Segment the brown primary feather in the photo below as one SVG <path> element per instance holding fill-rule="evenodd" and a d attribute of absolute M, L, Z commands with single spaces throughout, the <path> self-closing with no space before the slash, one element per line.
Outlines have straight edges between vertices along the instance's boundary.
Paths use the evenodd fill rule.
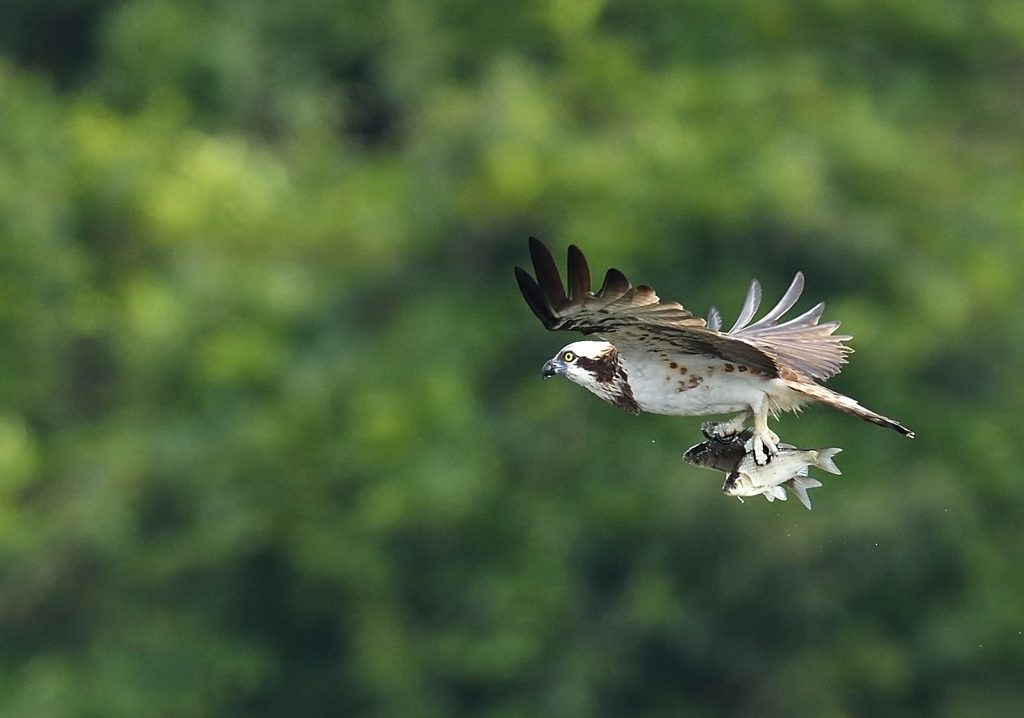
<path fill-rule="evenodd" d="M 590 291 L 589 270 L 583 254 L 574 244 L 569 250 L 569 265 L 570 287 L 580 289 L 567 296 L 555 263 L 548 249 L 537 238 L 531 237 L 529 244 L 536 280 L 524 270 L 516 266 L 516 276 L 521 290 L 528 303 L 549 330 L 575 330 L 585 334 L 590 334 L 630 322 L 637 318 L 673 324 L 703 327 L 704 321 L 695 317 L 678 303 L 661 301 L 653 289 L 645 285 L 634 287 L 620 271 L 613 268 L 608 270 L 601 288 L 596 294 Z"/>
<path fill-rule="evenodd" d="M 569 298 L 573 300 L 581 299 L 591 293 L 591 277 L 589 268 L 584 255 L 575 245 L 571 245 L 568 250 L 568 268 Z"/>

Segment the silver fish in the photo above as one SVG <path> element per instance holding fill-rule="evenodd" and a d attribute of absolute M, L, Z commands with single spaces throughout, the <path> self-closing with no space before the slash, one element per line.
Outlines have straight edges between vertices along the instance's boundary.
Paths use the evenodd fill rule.
<path fill-rule="evenodd" d="M 728 476 L 722 490 L 728 495 L 739 498 L 764 494 L 769 501 L 787 499 L 783 486 L 790 488 L 807 508 L 811 508 L 807 489 L 821 486 L 821 482 L 807 476 L 808 467 L 813 465 L 835 475 L 842 473 L 831 459 L 842 450 L 836 447 L 818 450 L 803 450 L 780 444 L 779 453 L 764 466 L 758 466 L 752 455 L 745 455 Z"/>

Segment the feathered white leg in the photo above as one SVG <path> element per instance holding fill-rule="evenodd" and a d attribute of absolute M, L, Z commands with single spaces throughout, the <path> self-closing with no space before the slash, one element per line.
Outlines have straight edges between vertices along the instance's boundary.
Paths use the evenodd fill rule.
<path fill-rule="evenodd" d="M 754 408 L 754 434 L 746 443 L 744 447 L 748 452 L 753 452 L 756 464 L 760 466 L 767 464 L 771 457 L 778 453 L 779 437 L 768 427 L 769 403 L 765 397 L 760 406 Z"/>

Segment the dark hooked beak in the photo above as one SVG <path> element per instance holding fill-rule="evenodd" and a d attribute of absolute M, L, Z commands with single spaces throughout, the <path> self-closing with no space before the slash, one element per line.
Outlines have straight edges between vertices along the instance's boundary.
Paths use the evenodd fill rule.
<path fill-rule="evenodd" d="M 564 365 L 554 359 L 545 362 L 542 368 L 542 377 L 546 379 L 560 374 L 564 373 Z"/>

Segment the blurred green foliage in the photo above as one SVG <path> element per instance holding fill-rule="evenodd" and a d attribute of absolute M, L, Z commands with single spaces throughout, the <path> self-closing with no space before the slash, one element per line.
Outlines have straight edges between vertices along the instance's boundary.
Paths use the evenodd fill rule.
<path fill-rule="evenodd" d="M 1021 431 L 1024 282 L 1024 6 L 1011 0 L 659 1 L 641 0 L 279 2 L 222 0 L 2 0 L 0 29 L 0 716 L 493 716 L 1012 716 L 1024 711 L 1024 486 L 1015 450 Z M 803 446 L 843 446 L 842 474 L 814 493 L 815 508 L 725 499 L 716 476 L 682 464 L 681 451 L 699 440 L 699 420 L 623 414 L 566 382 L 540 382 L 539 366 L 570 338 L 546 334 L 516 292 L 511 266 L 526 263 L 528 233 L 558 249 L 577 242 L 599 272 L 613 265 L 700 313 L 716 302 L 731 323 L 752 275 L 776 298 L 797 268 L 808 274 L 807 304 L 824 298 L 858 351 L 831 385 L 917 430 L 915 442 L 821 408 L 779 422 L 784 439 Z"/>

